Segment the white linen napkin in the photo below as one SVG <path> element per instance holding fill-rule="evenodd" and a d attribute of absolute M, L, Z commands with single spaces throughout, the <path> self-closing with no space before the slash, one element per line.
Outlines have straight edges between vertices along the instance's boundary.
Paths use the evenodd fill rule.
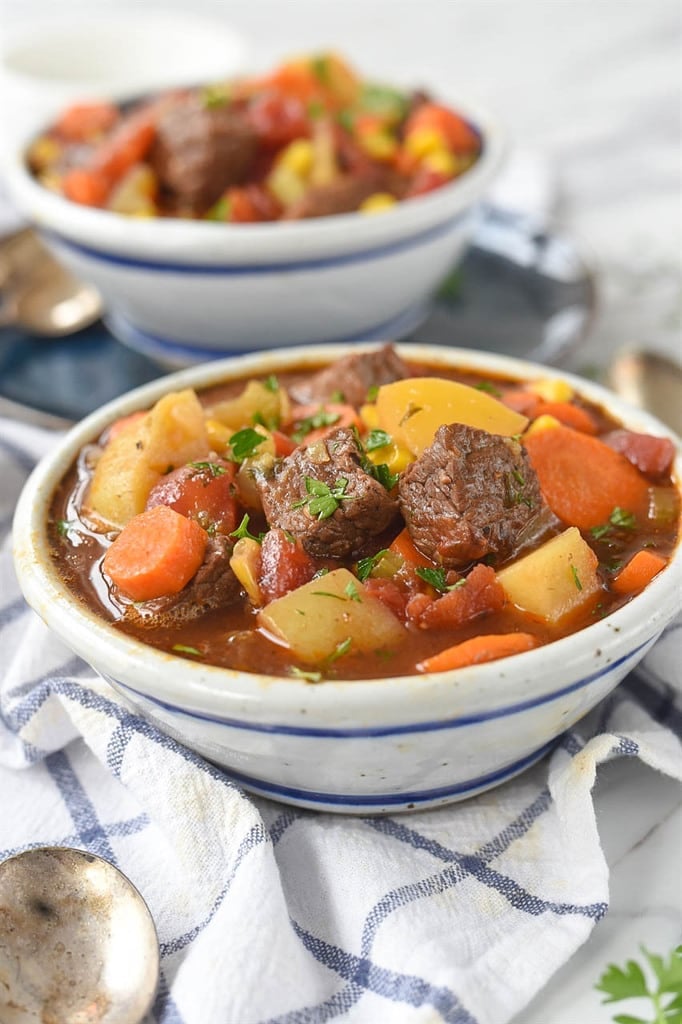
<path fill-rule="evenodd" d="M 0 860 L 28 847 L 45 844 L 70 845 L 106 857 L 128 875 L 150 904 L 161 946 L 161 982 L 149 1021 L 165 1024 L 308 1024 L 332 1020 L 362 1024 L 503 1024 L 520 1011 L 586 938 L 608 909 L 608 870 L 600 845 L 591 793 L 599 763 L 635 756 L 667 775 L 682 779 L 682 685 L 677 644 L 682 623 L 673 625 L 650 652 L 641 671 L 632 674 L 603 704 L 567 733 L 551 756 L 513 781 L 469 801 L 429 812 L 381 817 L 346 817 L 303 811 L 246 795 L 216 768 L 131 713 L 114 691 L 56 639 L 23 601 L 12 569 L 10 527 L 14 504 L 29 470 L 56 435 L 0 418 L 0 794 Z"/>

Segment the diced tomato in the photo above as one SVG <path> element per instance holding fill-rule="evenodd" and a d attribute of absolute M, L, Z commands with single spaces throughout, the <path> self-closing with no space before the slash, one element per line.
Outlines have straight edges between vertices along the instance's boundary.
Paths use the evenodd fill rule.
<path fill-rule="evenodd" d="M 271 431 L 275 447 L 275 454 L 279 457 L 285 457 L 293 452 L 297 448 L 297 443 L 284 433 L 278 430 Z"/>
<path fill-rule="evenodd" d="M 442 136 L 448 147 L 455 153 L 477 153 L 480 147 L 479 137 L 473 129 L 463 118 L 453 111 L 441 105 L 427 102 L 420 105 L 410 116 L 405 127 L 405 134 L 408 135 L 416 131 L 432 131 Z"/>
<path fill-rule="evenodd" d="M 421 610 L 416 621 L 420 628 L 426 629 L 433 628 L 456 627 L 479 616 L 501 610 L 505 603 L 504 591 L 493 569 L 489 566 L 478 564 L 471 570 L 464 583 L 443 594 Z"/>
<path fill-rule="evenodd" d="M 119 117 L 119 112 L 113 104 L 106 102 L 82 103 L 73 104 L 64 111 L 56 122 L 55 130 L 59 137 L 69 142 L 87 142 L 107 131 L 113 127 Z"/>
<path fill-rule="evenodd" d="M 198 522 L 204 529 L 226 535 L 235 530 L 239 521 L 239 507 L 234 495 L 235 464 L 218 458 L 212 458 L 204 462 L 185 465 L 166 474 L 150 493 L 146 505 L 147 509 L 160 505 L 166 505 L 183 515 Z"/>
<path fill-rule="evenodd" d="M 269 146 L 280 147 L 298 138 L 310 136 L 310 122 L 303 102 L 298 96 L 284 95 L 269 90 L 255 96 L 248 107 L 248 119 L 262 142 Z"/>
<path fill-rule="evenodd" d="M 299 540 L 292 540 L 282 529 L 273 528 L 264 536 L 261 547 L 261 571 L 260 590 L 264 600 L 268 602 L 276 599 L 296 588 L 310 581 L 322 564 L 307 554 Z"/>
<path fill-rule="evenodd" d="M 675 454 L 675 447 L 671 439 L 633 432 L 625 429 L 620 429 L 609 432 L 601 438 L 608 446 L 624 455 L 631 463 L 643 473 L 652 477 L 660 477 L 669 471 Z"/>
<path fill-rule="evenodd" d="M 370 577 L 364 583 L 365 590 L 380 601 L 402 621 L 406 619 L 406 607 L 409 594 L 394 581 L 388 578 L 374 578 Z"/>
<path fill-rule="evenodd" d="M 274 220 L 278 216 L 279 208 L 274 200 L 264 187 L 257 184 L 250 184 L 242 187 L 232 187 L 224 194 L 227 200 L 228 220 L 232 223 L 249 223 Z"/>

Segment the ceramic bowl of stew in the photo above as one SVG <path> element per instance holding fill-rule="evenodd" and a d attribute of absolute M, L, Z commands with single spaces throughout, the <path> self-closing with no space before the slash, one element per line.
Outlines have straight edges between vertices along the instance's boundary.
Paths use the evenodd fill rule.
<path fill-rule="evenodd" d="M 168 366 L 182 366 L 223 355 L 304 343 L 359 341 L 404 336 L 424 319 L 436 288 L 458 262 L 472 234 L 480 202 L 499 169 L 504 149 L 501 127 L 489 115 L 463 100 L 444 102 L 417 91 L 373 84 L 333 54 L 283 64 L 268 75 L 169 91 L 153 96 L 73 106 L 16 150 L 8 169 L 8 188 L 21 211 L 39 229 L 55 254 L 76 276 L 96 286 L 104 298 L 107 325 L 121 341 Z"/>
<path fill-rule="evenodd" d="M 15 565 L 26 599 L 54 632 L 157 727 L 217 764 L 243 788 L 279 800 L 314 809 L 351 813 L 400 811 L 462 800 L 510 779 L 550 751 L 563 733 L 607 695 L 640 660 L 680 609 L 680 462 L 678 442 L 661 423 L 581 378 L 502 356 L 416 346 L 308 346 L 223 360 L 177 372 L 116 399 L 75 426 L 37 467 L 21 495 L 14 520 Z"/>

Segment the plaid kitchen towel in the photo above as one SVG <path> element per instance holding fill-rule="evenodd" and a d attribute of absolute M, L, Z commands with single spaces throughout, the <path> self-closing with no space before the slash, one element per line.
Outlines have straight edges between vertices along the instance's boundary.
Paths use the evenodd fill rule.
<path fill-rule="evenodd" d="M 682 779 L 682 686 L 679 653 L 680 622 L 670 627 L 642 664 L 600 707 L 566 734 L 550 757 L 511 782 L 467 802 L 413 815 L 349 818 L 297 810 L 246 795 L 220 771 L 131 713 L 110 687 L 62 645 L 24 603 L 11 567 L 10 524 L 16 497 L 32 465 L 53 441 L 45 431 L 0 419 L 0 794 L 0 860 L 35 844 L 71 845 L 102 855 L 122 869 L 143 893 L 155 919 L 161 947 L 161 982 L 149 1021 L 173 1024 L 314 1024 L 320 1022 L 502 1024 L 521 1010 L 608 911 L 608 869 L 601 851 L 591 792 L 599 763 L 635 756 L 664 773 Z"/>

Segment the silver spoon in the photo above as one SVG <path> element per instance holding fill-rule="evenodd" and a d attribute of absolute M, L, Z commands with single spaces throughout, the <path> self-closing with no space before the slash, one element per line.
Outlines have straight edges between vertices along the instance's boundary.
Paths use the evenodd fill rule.
<path fill-rule="evenodd" d="M 650 412 L 675 431 L 678 435 L 682 436 L 682 365 L 659 353 L 651 351 L 633 349 L 625 350 L 615 357 L 608 370 L 608 385 L 629 403 Z"/>
<path fill-rule="evenodd" d="M 95 322 L 101 316 L 102 308 L 100 296 L 94 288 L 78 280 L 56 261 L 31 229 L 24 229 L 0 243 L 0 326 L 17 325 L 32 334 L 45 337 L 61 337 L 75 332 Z"/>
<path fill-rule="evenodd" d="M 83 851 L 64 847 L 39 847 L 18 854 L 0 863 L 0 1021 L 9 1024 L 139 1024 L 151 1005 L 158 984 L 159 950 L 154 924 L 144 900 L 129 880 L 108 861 Z"/>

